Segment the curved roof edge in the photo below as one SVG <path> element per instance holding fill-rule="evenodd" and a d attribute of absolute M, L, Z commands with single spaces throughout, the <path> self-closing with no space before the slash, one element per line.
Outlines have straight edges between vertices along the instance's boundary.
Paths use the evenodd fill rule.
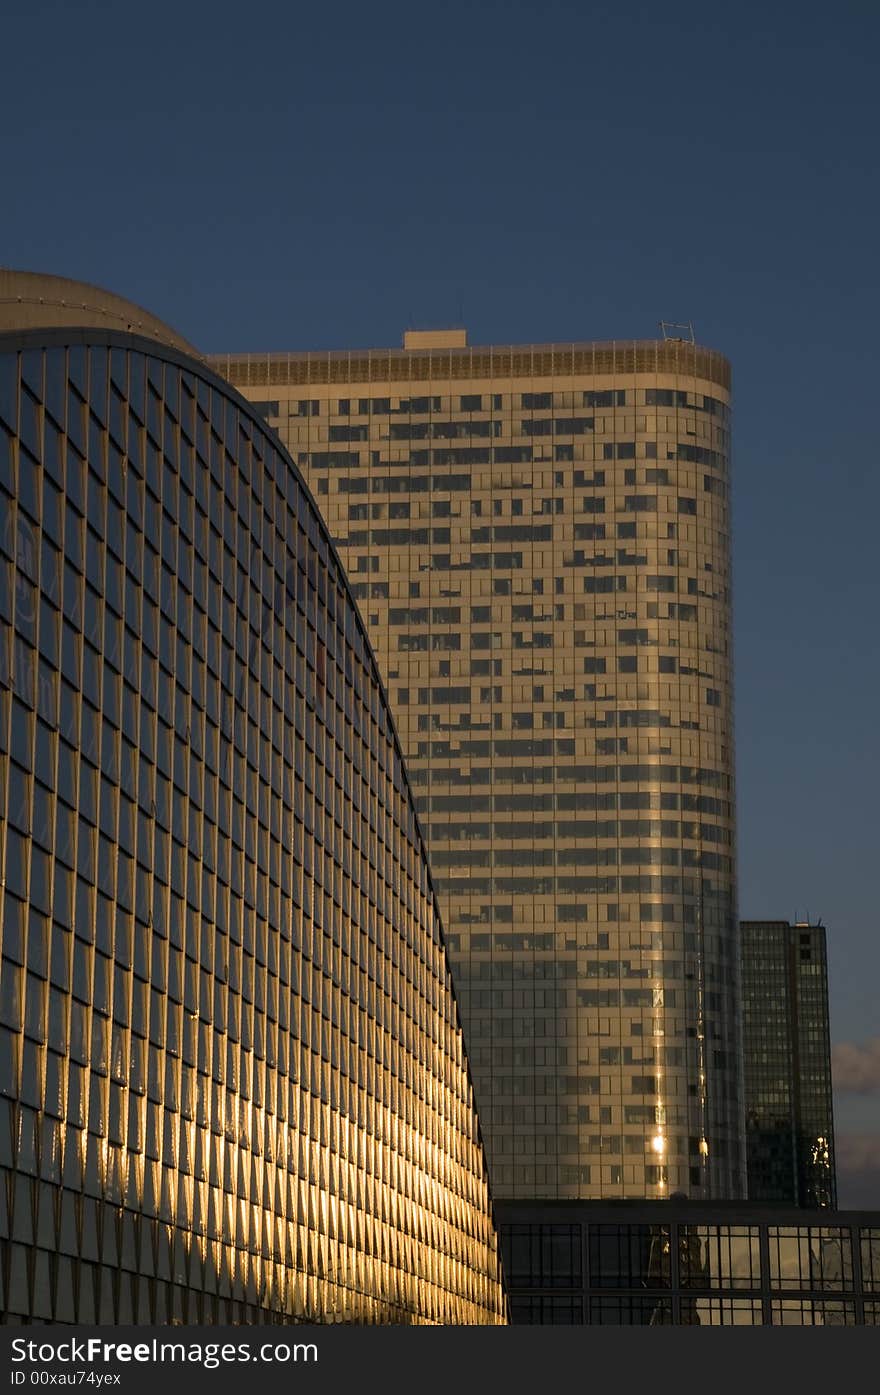
<path fill-rule="evenodd" d="M 170 326 L 131 301 L 91 284 L 50 274 L 0 268 L 0 333 L 55 328 L 97 328 L 137 334 L 174 348 L 202 361 L 204 356 Z"/>
<path fill-rule="evenodd" d="M 348 573 L 314 494 L 286 446 L 249 401 L 205 359 L 194 358 L 190 352 L 165 345 L 167 359 L 182 369 L 201 373 L 209 386 L 220 388 L 261 432 L 284 458 L 314 513 L 323 539 L 339 571 L 340 580 L 352 609 L 370 661 L 374 678 L 389 719 L 394 745 L 404 773 L 411 809 L 428 869 L 429 881 L 445 950 L 445 929 L 433 880 L 425 835 L 420 822 L 403 749 L 391 703 L 366 623 L 352 591 Z M 0 321 L 0 353 L 76 345 L 126 348 L 134 352 L 149 354 L 156 351 L 156 342 L 133 331 L 112 330 L 103 325 L 99 327 L 97 336 L 90 326 L 77 326 L 65 331 L 63 327 L 52 327 L 44 330 L 36 326 L 7 331 Z"/>

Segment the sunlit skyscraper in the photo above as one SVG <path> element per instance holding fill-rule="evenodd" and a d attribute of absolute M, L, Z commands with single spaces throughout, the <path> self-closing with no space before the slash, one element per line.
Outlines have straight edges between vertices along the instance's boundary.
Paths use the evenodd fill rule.
<path fill-rule="evenodd" d="M 406 334 L 403 349 L 222 355 L 212 361 L 278 432 L 309 481 L 342 556 L 380 662 L 437 879 L 496 1197 L 742 1196 L 743 1170 L 738 1041 L 728 495 L 730 368 L 723 356 L 687 340 L 469 347 L 463 331 Z"/>

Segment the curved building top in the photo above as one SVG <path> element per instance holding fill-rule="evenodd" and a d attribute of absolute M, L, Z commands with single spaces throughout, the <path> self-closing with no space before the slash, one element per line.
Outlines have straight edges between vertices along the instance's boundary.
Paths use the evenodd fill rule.
<path fill-rule="evenodd" d="M 130 300 L 88 283 L 47 273 L 23 271 L 0 267 L 0 350 L 20 347 L 14 336 L 21 335 L 34 344 L 33 331 L 71 330 L 79 333 L 93 329 L 145 337 L 196 360 L 201 371 L 217 376 L 216 385 L 224 391 L 237 384 L 222 371 L 226 356 L 204 355 L 169 325 Z M 323 540 L 337 564 L 349 592 L 350 586 L 339 551 L 326 525 L 322 513 L 300 469 L 288 455 L 287 462 L 307 498 Z M 387 710 L 398 754 L 403 761 L 402 748 L 375 651 L 356 603 L 352 608 L 359 629 L 365 640 L 374 677 Z M 237 395 L 239 403 L 263 429 L 266 422 L 247 395 Z M 424 835 L 419 827 L 420 845 L 425 850 Z M 409 795 L 414 814 L 416 806 Z"/>
<path fill-rule="evenodd" d="M 6 273 L 0 327 L 0 877 L 4 891 L 0 976 L 16 1000 L 0 1024 L 0 1133 L 25 1140 L 0 1161 L 0 1183 L 17 1199 L 9 1230 L 23 1235 L 37 1210 L 46 1223 L 32 1246 L 14 1240 L 3 1310 L 18 1318 L 88 1323 L 292 1321 L 498 1323 L 506 1313 L 484 1150 L 439 912 L 413 798 L 376 660 L 336 549 L 297 466 L 257 412 L 166 326 L 117 297 L 56 278 Z M 53 1024 L 51 1040 L 17 1009 L 27 994 Z M 98 1260 L 88 1237 L 113 1232 L 120 1242 Z M 60 987 L 48 987 L 48 945 Z M 159 1257 L 143 1265 L 160 1233 Z"/>
<path fill-rule="evenodd" d="M 231 383 L 239 387 L 378 382 L 557 377 L 576 375 L 619 375 L 625 373 L 688 374 L 730 389 L 731 373 L 729 360 L 720 352 L 683 339 L 633 340 L 481 346 L 468 346 L 464 330 L 406 332 L 402 348 L 386 348 L 209 355 L 207 360 Z"/>
<path fill-rule="evenodd" d="M 186 340 L 168 325 L 136 304 L 105 290 L 80 281 L 48 274 L 0 268 L 0 333 L 46 328 L 98 328 L 138 334 L 202 360 L 203 356 Z"/>

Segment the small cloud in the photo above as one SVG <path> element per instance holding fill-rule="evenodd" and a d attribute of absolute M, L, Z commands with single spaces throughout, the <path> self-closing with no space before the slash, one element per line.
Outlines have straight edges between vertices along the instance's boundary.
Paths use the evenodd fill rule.
<path fill-rule="evenodd" d="M 877 1209 L 880 1205 L 880 1134 L 859 1133 L 837 1135 L 835 1139 L 836 1164 L 839 1204 L 844 1209 Z"/>
<path fill-rule="evenodd" d="M 880 1093 L 880 1036 L 861 1042 L 846 1042 L 837 1044 L 832 1050 L 832 1072 L 834 1085 L 838 1091 L 846 1093 L 865 1094 Z"/>
<path fill-rule="evenodd" d="M 880 1174 L 880 1134 L 860 1133 L 845 1133 L 835 1139 L 836 1162 L 839 1167 L 852 1172 L 861 1172 L 876 1169 Z"/>

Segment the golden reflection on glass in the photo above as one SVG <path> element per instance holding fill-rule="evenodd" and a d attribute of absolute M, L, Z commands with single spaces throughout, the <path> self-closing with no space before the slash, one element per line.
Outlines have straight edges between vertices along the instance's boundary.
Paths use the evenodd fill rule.
<path fill-rule="evenodd" d="M 254 401 L 302 466 L 340 550 L 376 650 L 407 760 L 436 878 L 496 1198 L 523 1199 L 744 1195 L 739 1100 L 729 568 L 729 364 L 712 350 L 670 342 L 469 347 L 461 334 L 407 338 L 403 350 L 219 357 L 216 365 Z M 664 1154 L 653 1148 L 662 1111 Z"/>
<path fill-rule="evenodd" d="M 97 333 L 93 345 L 0 348 L 0 548 L 0 656 L 24 645 L 22 673 L 42 662 L 53 674 L 58 702 L 50 715 L 38 706 L 38 685 L 0 683 L 0 866 L 3 968 L 0 1001 L 0 1164 L 16 1177 L 6 1310 L 17 1317 L 86 1322 L 215 1322 L 502 1323 L 505 1311 L 483 1151 L 437 909 L 402 760 L 375 667 L 347 583 L 294 465 L 227 387 L 195 361 Z M 59 1182 L 62 1204 L 30 1264 L 16 1230 Z M 20 438 L 20 412 L 61 437 L 63 452 L 40 460 L 37 437 Z M 42 509 L 51 491 L 64 526 Z"/>

